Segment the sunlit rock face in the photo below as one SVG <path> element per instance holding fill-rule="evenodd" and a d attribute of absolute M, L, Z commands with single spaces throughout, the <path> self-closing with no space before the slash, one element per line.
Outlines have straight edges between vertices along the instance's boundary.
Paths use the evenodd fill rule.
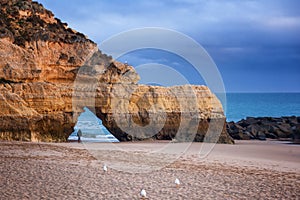
<path fill-rule="evenodd" d="M 88 58 L 97 50 L 96 44 L 89 40 L 82 34 L 76 32 L 68 28 L 66 24 L 55 18 L 51 12 L 43 8 L 42 5 L 30 1 L 2 0 L 0 4 L 0 98 L 0 138 L 7 140 L 44 141 L 65 141 L 70 133 L 72 133 L 74 124 L 72 105 L 72 99 L 73 83 L 75 79 L 78 68 L 83 65 Z"/>
<path fill-rule="evenodd" d="M 73 106 L 78 107 L 87 106 L 96 113 L 106 127 L 115 137 L 121 141 L 142 140 L 151 138 L 161 140 L 170 140 L 190 142 L 195 141 L 219 142 L 224 143 L 233 143 L 233 141 L 226 131 L 225 126 L 225 118 L 222 105 L 216 96 L 205 86 L 193 86 L 189 85 L 168 87 L 141 85 L 138 84 L 139 76 L 134 70 L 134 68 L 125 64 L 117 62 L 113 62 L 101 72 L 97 73 L 94 70 L 83 70 L 78 72 L 75 84 L 76 91 L 73 100 Z M 85 67 L 91 69 L 101 66 L 94 61 L 94 65 L 90 66 Z"/>
<path fill-rule="evenodd" d="M 113 85 L 110 94 L 108 107 L 100 107 L 96 109 L 98 116 L 104 120 L 106 126 L 113 132 L 117 133 L 115 136 L 122 141 L 126 140 L 151 138 L 163 140 L 175 139 L 178 141 L 202 141 L 208 131 L 216 131 L 210 136 L 219 137 L 218 133 L 222 133 L 220 138 L 220 142 L 230 142 L 230 137 L 228 137 L 224 127 L 225 118 L 223 114 L 222 106 L 215 96 L 211 93 L 207 87 L 203 86 L 189 86 L 191 85 L 168 87 L 147 86 L 145 85 L 120 84 L 118 85 Z"/>
<path fill-rule="evenodd" d="M 53 142 L 66 141 L 68 137 L 73 131 L 77 118 L 85 106 L 91 109 L 101 119 L 103 123 L 114 136 L 121 141 L 140 140 L 148 138 L 159 139 L 175 139 L 179 141 L 217 141 L 225 143 L 233 143 L 224 128 L 225 118 L 221 104 L 214 94 L 205 86 L 186 86 L 163 87 L 138 85 L 139 77 L 132 66 L 115 61 L 110 57 L 103 54 L 98 50 L 97 45 L 82 34 L 68 28 L 66 24 L 55 18 L 51 12 L 43 8 L 41 4 L 29 1 L 3 0 L 0 3 L 0 126 L 0 139 L 9 140 L 38 141 L 48 141 Z"/>

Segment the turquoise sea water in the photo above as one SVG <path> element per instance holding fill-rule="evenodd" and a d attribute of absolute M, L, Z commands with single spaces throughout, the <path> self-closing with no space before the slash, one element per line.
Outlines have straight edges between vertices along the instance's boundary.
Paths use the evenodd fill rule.
<path fill-rule="evenodd" d="M 291 116 L 295 115 L 296 116 L 300 116 L 300 93 L 229 93 L 226 95 L 227 99 L 227 106 L 226 111 L 227 121 L 238 121 L 248 116 L 259 117 L 272 117 Z"/>
<path fill-rule="evenodd" d="M 88 109 L 89 108 L 84 108 L 84 112 L 80 115 L 76 124 L 74 128 L 75 131 L 70 135 L 68 139 L 71 140 L 76 140 L 78 139 L 77 135 L 77 131 L 80 129 L 82 131 L 82 135 L 81 140 L 84 142 L 119 142 L 106 128 L 102 123 L 102 121 L 94 115 L 95 114 Z"/>

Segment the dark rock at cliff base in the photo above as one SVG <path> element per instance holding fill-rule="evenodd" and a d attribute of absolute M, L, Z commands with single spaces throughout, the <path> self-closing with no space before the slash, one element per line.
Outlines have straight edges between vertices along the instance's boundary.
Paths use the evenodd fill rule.
<path fill-rule="evenodd" d="M 293 137 L 296 141 L 299 136 L 297 134 L 300 130 L 300 120 L 299 122 L 300 117 L 293 116 L 289 117 L 248 117 L 237 122 L 227 122 L 227 130 L 230 135 L 235 139 L 240 140 L 254 139 L 265 140 L 266 138 L 275 139 L 293 139 Z"/>
<path fill-rule="evenodd" d="M 294 142 L 294 143 L 299 144 L 300 144 L 300 124 L 296 124 L 298 125 L 293 126 L 293 133 L 292 138 Z"/>
<path fill-rule="evenodd" d="M 262 132 L 258 132 L 256 136 L 257 139 L 260 140 L 266 140 L 266 136 L 265 133 Z"/>
<path fill-rule="evenodd" d="M 244 134 L 245 130 L 244 132 L 244 127 L 240 126 L 242 125 L 236 124 L 234 122 L 230 122 L 228 123 L 227 124 L 227 130 L 230 135 L 235 139 L 242 140 L 246 140 L 250 139 L 250 136 L 246 134 Z"/>

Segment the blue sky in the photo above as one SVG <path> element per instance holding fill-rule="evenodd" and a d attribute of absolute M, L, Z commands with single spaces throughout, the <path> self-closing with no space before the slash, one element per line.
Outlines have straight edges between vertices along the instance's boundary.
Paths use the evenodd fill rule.
<path fill-rule="evenodd" d="M 159 27 L 171 29 L 184 33 L 195 40 L 205 48 L 216 64 L 223 78 L 226 91 L 231 92 L 300 92 L 300 1 L 294 0 L 230 0 L 226 1 L 216 0 L 154 0 L 150 1 L 146 0 L 123 0 L 100 1 L 96 0 L 55 0 L 37 0 L 71 27 L 85 34 L 91 39 L 99 44 L 104 40 L 123 31 L 135 28 L 152 27 Z M 159 52 L 139 52 L 127 57 L 129 63 L 135 65 L 143 64 L 145 60 L 154 60 L 159 56 Z M 190 73 L 192 84 L 197 84 L 196 78 Z M 171 60 L 173 56 L 164 55 Z M 199 85 L 203 82 L 199 78 Z"/>

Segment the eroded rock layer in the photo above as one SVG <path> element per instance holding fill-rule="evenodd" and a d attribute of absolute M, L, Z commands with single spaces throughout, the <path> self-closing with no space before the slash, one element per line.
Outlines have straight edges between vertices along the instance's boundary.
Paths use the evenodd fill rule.
<path fill-rule="evenodd" d="M 31 2 L 30 0 L 25 1 L 15 0 L 0 0 L 0 7 L 0 106 L 0 138 L 7 140 L 44 141 L 65 141 L 73 131 L 74 123 L 73 117 L 72 100 L 73 82 L 75 79 L 78 68 L 83 65 L 88 58 L 97 50 L 96 44 L 89 40 L 83 35 L 72 30 L 59 20 L 55 18 L 51 12 L 43 8 L 41 4 Z"/>
<path fill-rule="evenodd" d="M 51 12 L 44 9 L 41 4 L 34 3 L 29 0 L 1 0 L 0 29 L 0 139 L 11 140 L 38 141 L 65 141 L 72 132 L 78 116 L 85 106 L 93 110 L 112 134 L 122 141 L 151 138 L 158 139 L 174 139 L 180 141 L 203 141 L 233 143 L 225 128 L 225 118 L 221 104 L 214 94 L 205 86 L 179 86 L 166 88 L 142 85 L 137 85 L 139 77 L 132 66 L 114 61 L 110 57 L 103 54 L 98 50 L 96 45 L 82 34 L 68 28 L 66 24 L 55 18 Z"/>

